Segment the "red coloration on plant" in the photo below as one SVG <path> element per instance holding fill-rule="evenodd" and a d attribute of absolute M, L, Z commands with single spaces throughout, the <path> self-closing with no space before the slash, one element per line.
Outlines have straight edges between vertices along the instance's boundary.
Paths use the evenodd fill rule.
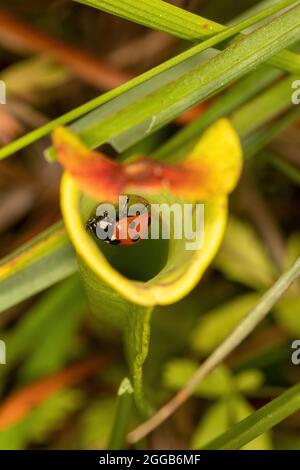
<path fill-rule="evenodd" d="M 193 201 L 200 200 L 205 200 L 211 197 L 227 194 L 235 187 L 241 171 L 241 150 L 237 134 L 227 119 L 221 119 L 208 129 L 202 136 L 184 160 L 178 163 L 167 163 L 145 156 L 138 156 L 125 163 L 110 159 L 101 152 L 89 150 L 77 136 L 71 133 L 67 129 L 59 128 L 52 134 L 59 161 L 76 181 L 81 190 L 96 200 L 101 201 L 117 202 L 119 195 L 132 192 L 137 193 L 153 193 L 166 190 L 177 196 Z"/>
<path fill-rule="evenodd" d="M 64 167 L 74 178 L 78 182 L 80 189 L 96 200 L 105 200 L 116 202 L 120 194 L 126 191 L 142 190 L 148 192 L 156 192 L 164 188 L 176 194 L 183 195 L 192 194 L 199 185 L 207 176 L 207 168 L 201 168 L 196 161 L 187 161 L 177 164 L 167 164 L 157 160 L 142 156 L 132 160 L 126 164 L 111 160 L 101 152 L 89 150 L 75 135 L 71 134 L 64 129 L 58 129 L 54 134 L 54 144 L 60 161 Z"/>
<path fill-rule="evenodd" d="M 92 357 L 69 366 L 61 371 L 30 384 L 11 394 L 2 404 L 0 408 L 0 430 L 3 431 L 7 428 L 15 424 L 26 417 L 34 408 L 40 405 L 56 393 L 61 390 L 71 386 L 86 378 L 92 374 L 101 370 L 108 366 L 112 358 Z"/>

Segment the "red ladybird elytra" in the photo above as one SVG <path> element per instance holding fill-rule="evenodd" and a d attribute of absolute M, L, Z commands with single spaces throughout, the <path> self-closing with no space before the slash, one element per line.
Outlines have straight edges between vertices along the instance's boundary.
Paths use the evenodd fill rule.
<path fill-rule="evenodd" d="M 116 210 L 116 217 L 114 218 L 110 217 L 108 211 L 104 211 L 102 214 L 98 215 L 93 214 L 86 223 L 86 229 L 94 235 L 98 239 L 112 245 L 125 245 L 123 246 L 133 245 L 141 241 L 148 232 L 148 228 L 151 223 L 151 217 L 149 207 L 149 203 L 144 199 L 139 196 L 131 195 L 126 197 L 127 211 L 127 215 L 120 216 L 118 206 L 114 206 Z M 128 210 L 133 204 L 137 204 L 141 205 L 141 211 L 137 211 L 135 215 L 128 215 Z M 98 235 L 101 231 L 101 236 Z"/>

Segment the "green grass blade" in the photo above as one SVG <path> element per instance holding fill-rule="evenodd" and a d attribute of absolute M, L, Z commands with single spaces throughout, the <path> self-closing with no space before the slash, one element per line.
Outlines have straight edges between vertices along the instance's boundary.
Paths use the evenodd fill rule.
<path fill-rule="evenodd" d="M 282 72 L 267 66 L 263 65 L 240 81 L 221 96 L 197 119 L 191 123 L 185 126 L 155 151 L 156 158 L 164 159 L 170 155 L 175 154 L 182 148 L 197 138 L 205 129 L 209 125 L 219 118 L 227 115 L 256 95 L 281 76 Z M 256 108 L 255 112 L 259 114 L 259 112 Z"/>
<path fill-rule="evenodd" d="M 164 84 L 168 83 L 194 68 L 199 62 L 198 56 L 202 51 L 235 34 L 240 31 L 244 26 L 243 24 L 224 31 L 207 42 L 199 46 L 190 49 L 180 54 L 158 66 L 133 79 L 121 86 L 107 93 L 96 98 L 69 112 L 12 142 L 0 150 L 0 159 L 4 158 L 32 143 L 49 133 L 58 126 L 67 124 L 75 120 L 88 113 L 92 114 L 84 119 L 74 126 L 74 130 L 80 129 L 89 123 L 90 119 L 99 119 L 106 116 L 108 109 L 108 113 L 112 114 L 135 100 L 155 91 Z M 101 106 L 100 111 L 97 110 L 95 114 L 91 112 Z M 102 106 L 108 103 L 108 106 Z M 257 21 L 252 19 L 251 22 Z"/>
<path fill-rule="evenodd" d="M 10 307 L 66 277 L 76 270 L 76 263 L 73 251 L 68 241 L 62 226 L 55 226 L 50 234 L 46 232 L 29 244 L 2 261 L 0 265 L 0 293 L 1 297 L 0 306 L 1 311 Z M 278 121 L 251 136 L 247 136 L 243 143 L 246 156 L 251 156 L 262 148 L 279 132 L 299 117 L 300 108 L 298 106 Z M 278 75 L 269 69 L 270 75 L 264 79 L 264 67 L 261 72 L 255 72 L 253 78 L 248 77 L 237 86 L 237 90 L 244 88 L 245 99 L 256 91 L 253 85 L 259 74 L 261 79 L 257 81 L 258 87 L 266 85 L 270 81 L 275 79 Z M 275 92 L 282 81 L 272 89 L 266 96 L 255 100 L 256 107 L 250 101 L 249 105 L 254 115 L 259 115 L 263 106 L 263 116 L 269 119 L 273 118 L 273 101 L 267 97 Z M 245 110 L 235 114 L 235 125 L 242 130 L 243 135 L 247 134 L 244 123 L 248 121 L 242 117 L 248 115 L 247 106 L 241 109 Z M 218 112 L 223 113 L 230 109 L 230 100 L 226 101 L 225 94 L 225 107 L 218 109 L 218 101 L 216 114 L 212 113 L 205 123 L 205 115 L 203 128 L 208 125 L 210 119 L 215 120 L 218 116 Z M 237 105 L 240 99 L 238 92 L 235 96 Z M 54 267 L 50 273 L 48 262 Z M 197 129 L 198 135 L 201 131 L 201 120 L 200 125 Z M 233 88 L 228 94 L 235 93 Z M 186 137 L 185 138 L 193 137 L 192 133 Z M 261 119 L 260 124 L 266 124 Z M 250 121 L 248 132 L 252 125 Z M 179 139 L 179 146 L 183 144 Z"/>
<path fill-rule="evenodd" d="M 82 285 L 78 275 L 75 275 L 49 290 L 19 321 L 17 327 L 7 333 L 5 339 L 8 354 L 7 367 L 1 369 L 1 378 L 8 373 L 19 364 L 23 363 L 19 372 L 23 376 L 27 374 L 27 381 L 32 380 L 32 376 L 28 378 L 28 372 L 35 370 L 35 375 L 40 375 L 52 372 L 62 366 L 69 351 L 70 351 L 67 339 L 71 339 L 73 329 L 76 328 L 85 304 Z M 57 341 L 59 334 L 64 338 L 53 351 L 53 344 Z M 41 372 L 41 374 L 37 374 L 37 370 Z M 62 311 L 64 314 L 62 319 Z"/>
<path fill-rule="evenodd" d="M 107 449 L 114 450 L 121 450 L 126 448 L 126 436 L 128 429 L 128 425 L 132 410 L 133 404 L 133 395 L 134 391 L 130 382 L 128 378 L 125 378 L 122 382 L 119 388 L 116 409 L 115 417 L 112 430 L 109 444 Z"/>
<path fill-rule="evenodd" d="M 239 449 L 260 435 L 269 430 L 289 416 L 291 415 L 300 409 L 300 384 L 297 384 L 285 392 L 280 396 L 261 408 L 245 419 L 232 427 L 226 432 L 204 447 L 205 450 L 235 450 Z"/>
<path fill-rule="evenodd" d="M 66 277 L 73 273 L 77 269 L 75 256 L 62 225 L 60 224 L 54 226 L 34 239 L 31 243 L 26 245 L 0 262 L 0 312 L 10 307 Z M 243 146 L 246 159 L 254 155 L 273 139 L 279 133 L 300 117 L 300 108 L 296 107 L 277 121 L 249 136 L 243 139 Z M 265 102 L 259 98 L 254 100 L 256 107 L 250 102 L 249 106 L 255 115 L 259 115 L 262 105 L 266 117 L 272 118 L 272 113 L 267 112 L 267 107 L 273 110 L 272 103 L 267 94 Z M 188 138 L 193 139 L 196 133 L 187 134 L 183 133 L 183 139 L 171 139 L 171 149 L 175 151 L 189 142 Z M 244 114 L 239 112 L 235 116 L 235 127 L 244 129 Z M 166 150 L 157 156 L 165 158 L 171 153 L 166 143 Z M 201 121 L 201 117 L 197 128 L 199 136 Z M 53 272 L 48 272 L 49 265 L 53 266 Z M 243 109 L 248 117 L 247 105 Z M 218 101 L 215 106 L 218 112 Z M 244 86 L 249 82 L 246 78 Z M 235 93 L 232 89 L 228 94 Z M 273 89 L 276 91 L 277 84 Z M 251 121 L 248 126 L 252 127 Z M 21 286 L 24 281 L 24 288 Z M 206 126 L 204 116 L 204 126 Z"/>
<path fill-rule="evenodd" d="M 263 320 L 278 301 L 296 280 L 300 274 L 300 256 L 288 271 L 282 274 L 269 290 L 265 292 L 259 303 L 248 313 L 225 339 L 204 361 L 199 367 L 191 378 L 179 392 L 147 421 L 130 433 L 128 437 L 130 442 L 134 443 L 143 438 L 151 432 L 175 412 L 196 390 L 207 376 L 219 366 L 254 330 Z M 300 407 L 299 389 L 296 404 Z M 252 438 L 244 442 L 238 441 L 242 446 Z M 292 414 L 294 409 L 290 408 Z M 272 422 L 272 415 L 269 421 Z M 237 433 L 238 437 L 241 434 Z"/>
<path fill-rule="evenodd" d="M 247 159 L 255 155 L 269 143 L 271 142 L 274 137 L 282 132 L 295 122 L 300 118 L 300 106 L 295 106 L 280 119 L 271 124 L 265 128 L 259 130 L 255 133 L 246 138 L 243 143 L 244 153 L 244 158 Z"/>
<path fill-rule="evenodd" d="M 169 33 L 183 39 L 187 39 L 191 41 L 197 41 L 205 39 L 208 35 L 212 35 L 221 31 L 226 27 L 217 23 L 160 0 L 140 0 L 137 7 L 136 0 L 128 0 L 120 2 L 119 0 L 74 0 L 76 1 L 115 15 L 142 25 Z M 278 57 L 271 58 L 272 64 L 286 71 L 297 74 L 300 70 L 300 58 L 295 54 L 288 51 L 279 53 Z M 266 9 L 269 11 L 269 16 L 279 10 L 291 5 L 297 5 L 300 1 L 290 0 L 286 0 L 273 5 Z M 256 16 L 261 14 L 263 12 L 257 12 Z"/>
<path fill-rule="evenodd" d="M 79 133 L 88 146 L 95 147 L 109 141 L 117 150 L 122 151 L 137 141 L 153 132 L 172 120 L 188 108 L 206 99 L 216 93 L 266 60 L 288 44 L 293 43 L 300 36 L 300 4 L 294 8 L 231 46 L 203 65 L 148 96 L 139 100 L 113 116 L 96 123 Z"/>
<path fill-rule="evenodd" d="M 290 163 L 286 160 L 278 155 L 268 150 L 265 150 L 262 155 L 266 160 L 269 163 L 275 168 L 280 171 L 285 175 L 292 181 L 297 185 L 300 186 L 300 172 L 298 168 Z"/>
<path fill-rule="evenodd" d="M 75 120 L 88 113 L 92 113 L 89 117 L 85 118 L 76 124 L 75 129 L 79 129 L 88 123 L 91 118 L 95 120 L 105 117 L 107 110 L 103 105 L 108 104 L 108 109 L 111 114 L 130 103 L 134 100 L 153 92 L 164 84 L 173 80 L 184 73 L 199 65 L 199 54 L 204 50 L 235 34 L 251 24 L 255 23 L 259 18 L 253 17 L 240 24 L 228 29 L 199 45 L 186 51 L 156 67 L 121 86 L 105 94 L 94 99 L 37 129 L 12 142 L 0 150 L 0 160 L 27 146 L 49 133 L 58 126 L 67 124 Z M 97 109 L 102 106 L 100 113 Z M 97 110 L 93 115 L 93 110 Z"/>
<path fill-rule="evenodd" d="M 291 98 L 292 83 L 297 78 L 294 76 L 290 76 L 280 81 L 263 93 L 234 112 L 231 116 L 232 121 L 241 138 L 245 137 L 252 134 L 262 126 L 269 122 L 292 107 Z M 255 119 L 248 118 L 254 115 Z"/>
<path fill-rule="evenodd" d="M 0 312 L 1 312 L 41 291 L 72 274 L 77 270 L 76 260 L 73 249 L 70 244 L 62 224 L 60 223 L 53 226 L 0 262 Z"/>
<path fill-rule="evenodd" d="M 299 113 L 297 108 L 292 107 L 290 95 L 291 95 L 291 85 L 295 77 L 287 77 L 277 83 L 266 91 L 245 104 L 232 113 L 230 117 L 242 141 L 244 152 L 246 157 L 252 156 L 271 141 L 273 137 L 282 131 L 290 124 L 297 120 Z M 271 80 L 278 78 L 278 73 L 273 75 L 274 70 L 262 68 L 240 82 L 217 101 L 210 107 L 194 122 L 184 128 L 176 134 L 154 153 L 157 158 L 167 158 L 181 151 L 214 120 L 229 113 L 231 109 L 253 95 L 260 88 L 264 87 Z M 258 130 L 259 126 L 264 126 L 291 108 L 290 112 L 271 125 Z M 256 116 L 256 119 L 249 119 L 249 116 Z"/>
<path fill-rule="evenodd" d="M 78 2 L 101 10 L 106 12 L 143 25 L 150 28 L 164 31 L 186 40 L 199 41 L 213 34 L 222 30 L 223 26 L 182 9 L 163 1 L 157 0 L 142 0 L 138 2 L 135 0 L 75 0 Z"/>

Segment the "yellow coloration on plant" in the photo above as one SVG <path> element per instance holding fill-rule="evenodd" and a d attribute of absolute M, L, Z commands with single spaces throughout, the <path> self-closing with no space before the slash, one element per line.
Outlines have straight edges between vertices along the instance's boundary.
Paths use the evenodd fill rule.
<path fill-rule="evenodd" d="M 213 125 L 207 129 L 185 161 L 187 166 L 190 162 L 194 162 L 206 168 L 208 172 L 205 184 L 205 189 L 207 194 L 226 194 L 231 192 L 235 187 L 241 174 L 242 166 L 242 151 L 238 135 L 228 119 L 223 118 L 219 120 Z"/>
<path fill-rule="evenodd" d="M 139 155 L 129 159 L 124 163 L 117 161 L 98 151 L 91 151 L 80 139 L 65 128 L 58 128 L 53 134 L 53 140 L 59 160 L 65 169 L 76 181 L 81 191 L 96 200 L 101 201 L 117 202 L 119 195 L 123 193 L 138 193 L 158 194 L 165 191 L 176 197 L 192 202 L 203 201 L 226 194 L 234 188 L 240 175 L 241 169 L 241 149 L 238 136 L 228 119 L 220 119 L 205 132 L 193 150 L 183 161 L 175 163 L 168 163 L 143 155 Z"/>
<path fill-rule="evenodd" d="M 123 275 L 112 266 L 102 253 L 97 244 L 87 232 L 84 226 L 81 213 L 81 202 L 85 196 L 80 190 L 77 183 L 69 174 L 65 173 L 62 180 L 61 189 L 61 204 L 63 216 L 67 231 L 77 253 L 85 265 L 99 277 L 99 282 L 103 282 L 119 293 L 122 297 L 135 304 L 144 306 L 165 305 L 174 303 L 186 296 L 196 285 L 216 254 L 223 237 L 227 219 L 227 193 L 215 196 L 205 201 L 204 241 L 203 246 L 194 251 L 187 251 L 180 244 L 181 240 L 170 240 L 168 258 L 166 264 L 158 274 L 147 282 L 131 280 Z M 197 146 L 197 150 L 206 150 L 203 157 L 205 161 L 217 162 L 217 174 L 221 166 L 224 170 L 230 161 L 230 181 L 226 187 L 232 189 L 238 178 L 241 166 L 241 149 L 237 134 L 228 120 L 222 119 L 211 127 L 204 135 Z M 225 169 L 223 177 L 227 177 Z M 215 165 L 211 164 L 212 172 Z"/>
<path fill-rule="evenodd" d="M 87 158 L 92 155 L 84 143 L 79 139 L 77 135 L 72 133 L 63 127 L 59 127 L 53 131 L 52 135 L 53 141 L 59 143 L 57 144 L 64 143 L 66 149 L 70 148 L 74 148 L 78 156 Z"/>
<path fill-rule="evenodd" d="M 143 306 L 164 305 L 173 303 L 180 300 L 192 290 L 195 286 L 215 255 L 223 236 L 227 215 L 227 207 L 226 198 L 221 198 L 215 201 L 212 208 L 215 216 L 209 229 L 209 234 L 202 248 L 192 253 L 193 258 L 187 267 L 186 271 L 179 275 L 175 272 L 163 272 L 148 282 L 133 281 L 120 274 L 107 260 L 101 252 L 96 244 L 84 228 L 79 211 L 79 206 L 81 194 L 75 182 L 69 175 L 65 174 L 62 181 L 61 192 L 61 201 L 63 216 L 69 236 L 79 256 L 100 278 L 128 300 Z"/>
<path fill-rule="evenodd" d="M 14 257 L 10 259 L 0 266 L 0 281 L 3 281 L 11 275 L 17 272 L 22 270 L 27 264 L 37 260 L 42 257 L 45 253 L 45 249 L 49 249 L 48 239 L 44 238 L 36 244 L 29 248 L 25 251 L 21 251 Z M 64 245 L 67 237 L 62 237 L 64 230 L 63 228 L 51 235 L 51 246 L 55 246 L 59 247 Z"/>

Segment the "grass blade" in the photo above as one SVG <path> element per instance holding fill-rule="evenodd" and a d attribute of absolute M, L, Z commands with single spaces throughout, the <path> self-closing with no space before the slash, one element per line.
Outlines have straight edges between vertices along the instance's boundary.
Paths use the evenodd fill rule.
<path fill-rule="evenodd" d="M 74 0 L 80 3 L 99 9 L 106 12 L 143 25 L 150 28 L 164 31 L 186 40 L 198 41 L 222 30 L 224 27 L 212 21 L 206 19 L 163 1 L 157 0 L 143 0 L 138 2 L 138 7 L 136 0 L 128 0 L 120 2 L 119 0 Z"/>
<path fill-rule="evenodd" d="M 95 123 L 80 133 L 81 137 L 89 147 L 96 147 L 106 142 L 110 142 L 118 151 L 122 151 L 142 138 L 150 134 L 172 120 L 188 108 L 206 99 L 216 93 L 235 80 L 242 76 L 289 44 L 293 43 L 300 36 L 300 4 L 280 17 L 276 19 L 229 47 L 223 52 L 198 68 L 162 88 L 158 91 L 130 105 L 118 113 L 108 118 Z"/>
<path fill-rule="evenodd" d="M 53 226 L 3 260 L 0 265 L 0 312 L 5 310 L 27 298 L 43 290 L 57 282 L 74 273 L 77 269 L 76 259 L 74 253 L 62 224 L 60 223 Z"/>
<path fill-rule="evenodd" d="M 300 409 L 300 384 L 297 384 L 285 392 L 280 396 L 258 410 L 237 424 L 233 426 L 226 432 L 204 447 L 205 450 L 235 450 L 239 449 L 260 435 L 269 430 L 289 416 L 291 415 Z"/>
<path fill-rule="evenodd" d="M 193 376 L 179 392 L 151 418 L 129 434 L 128 438 L 130 443 L 134 443 L 146 436 L 170 416 L 192 395 L 194 391 L 211 372 L 228 357 L 228 356 L 256 327 L 266 316 L 270 310 L 291 285 L 300 276 L 300 256 L 292 267 L 280 277 L 277 281 L 264 295 L 256 306 L 238 325 L 232 332 L 214 351 L 201 365 Z"/>
<path fill-rule="evenodd" d="M 265 158 L 268 163 L 269 163 L 284 174 L 293 181 L 296 185 L 300 186 L 300 172 L 298 168 L 290 163 L 288 161 L 274 153 L 270 151 L 266 150 L 263 153 L 263 158 Z"/>
<path fill-rule="evenodd" d="M 68 276 L 77 270 L 75 255 L 61 223 L 44 232 L 30 243 L 8 257 L 2 260 L 0 264 L 0 312 L 12 306 Z M 251 157 L 266 145 L 279 133 L 300 117 L 300 108 L 296 107 L 277 121 L 251 135 L 243 139 L 243 148 L 246 159 Z M 205 114 L 199 121 L 195 130 L 192 123 L 190 133 L 181 131 L 178 136 L 170 140 L 170 147 L 168 143 L 162 147 L 162 152 L 158 151 L 158 157 L 164 158 L 176 151 L 181 147 L 185 145 L 196 135 L 196 131 L 201 132 L 201 125 L 205 126 L 206 119 Z M 267 103 L 273 103 L 267 98 L 267 102 L 255 99 L 256 104 L 264 107 L 266 116 L 272 117 L 267 111 Z M 235 121 L 237 128 L 243 127 L 239 121 L 239 117 L 244 120 L 243 113 L 237 113 Z M 259 114 L 260 107 L 255 107 L 250 103 L 252 111 L 255 115 Z M 53 271 L 49 277 L 47 262 L 54 266 Z M 245 87 L 247 93 L 248 76 L 243 83 L 236 85 Z M 222 112 L 222 106 L 218 109 L 218 101 L 215 106 L 217 114 Z M 26 282 L 23 290 L 20 283 L 24 278 Z M 214 111 L 208 115 L 207 120 L 214 117 Z M 228 92 L 228 96 L 235 93 L 234 89 Z M 225 100 L 225 106 L 227 101 L 226 94 L 220 101 Z M 246 105 L 243 110 L 248 115 Z M 44 250 L 39 250 L 39 246 L 44 246 Z M 31 275 L 34 282 L 30 283 Z M 40 252 L 40 258 L 35 256 Z"/>
<path fill-rule="evenodd" d="M 240 81 L 216 100 L 200 117 L 193 122 L 183 128 L 170 138 L 167 142 L 162 145 L 155 152 L 155 157 L 162 159 L 166 158 L 171 155 L 177 153 L 182 148 L 194 140 L 211 124 L 216 120 L 227 115 L 245 103 L 256 95 L 277 79 L 281 77 L 282 73 L 276 69 L 263 65 Z M 259 113 L 256 108 L 256 113 Z M 238 117 L 236 121 L 238 122 Z"/>
<path fill-rule="evenodd" d="M 151 28 L 157 29 L 171 34 L 183 39 L 194 41 L 202 40 L 209 36 L 224 30 L 227 27 L 201 17 L 190 12 L 160 0 L 140 0 L 137 9 L 136 0 L 128 0 L 120 2 L 119 0 L 74 0 L 76 1 L 135 22 Z M 271 59 L 270 62 L 283 70 L 293 73 L 298 73 L 300 70 L 300 58 L 295 54 L 289 51 L 282 51 L 278 56 Z M 297 5 L 300 1 L 290 0 L 280 2 L 267 8 L 270 17 L 273 13 L 290 5 Z M 255 15 L 260 15 L 260 11 Z"/>
<path fill-rule="evenodd" d="M 116 412 L 112 431 L 108 448 L 111 450 L 121 450 L 125 448 L 126 436 L 129 421 L 133 405 L 133 395 L 134 391 L 130 382 L 128 378 L 125 378 L 122 382 L 119 388 L 118 393 Z"/>
<path fill-rule="evenodd" d="M 265 128 L 259 130 L 245 139 L 243 143 L 244 151 L 244 158 L 247 159 L 255 155 L 269 143 L 271 142 L 274 137 L 282 132 L 295 122 L 300 118 L 300 106 L 295 106 L 280 119 L 271 124 Z"/>
<path fill-rule="evenodd" d="M 247 20 L 233 28 L 229 28 L 200 45 L 194 47 L 154 68 L 121 86 L 105 94 L 94 99 L 37 129 L 12 142 L 0 150 L 0 160 L 27 146 L 46 135 L 58 126 L 65 125 L 102 106 L 101 113 L 103 113 L 103 107 L 107 102 L 111 107 L 111 103 L 114 99 L 114 107 L 116 104 L 116 98 L 124 96 L 125 101 L 124 106 L 128 105 L 130 101 L 156 90 L 164 84 L 173 80 L 178 77 L 178 73 L 182 74 L 188 71 L 197 65 L 197 56 L 204 50 L 235 34 L 258 20 L 257 16 Z M 145 90 L 142 89 L 142 94 L 136 95 L 139 86 L 143 88 L 143 84 L 145 84 Z M 80 120 L 76 127 L 80 129 L 86 121 L 85 118 L 81 124 Z M 111 108 L 110 113 L 116 112 L 116 108 Z M 133 96 L 130 99 L 130 92 L 134 89 Z M 157 77 L 159 79 L 155 82 L 151 81 Z M 267 13 L 260 13 L 261 18 Z M 181 67 L 178 71 L 177 68 L 181 63 Z M 92 117 L 98 118 L 99 116 L 92 115 Z"/>
<path fill-rule="evenodd" d="M 264 125 L 274 119 L 274 116 L 279 116 L 290 108 L 292 107 L 291 100 L 291 90 L 292 84 L 295 79 L 292 75 L 280 81 L 253 100 L 241 107 L 230 116 L 241 138 L 243 138 L 251 134 Z M 255 119 L 249 119 L 249 116 L 255 116 Z M 261 111 L 256 114 L 257 108 Z"/>

